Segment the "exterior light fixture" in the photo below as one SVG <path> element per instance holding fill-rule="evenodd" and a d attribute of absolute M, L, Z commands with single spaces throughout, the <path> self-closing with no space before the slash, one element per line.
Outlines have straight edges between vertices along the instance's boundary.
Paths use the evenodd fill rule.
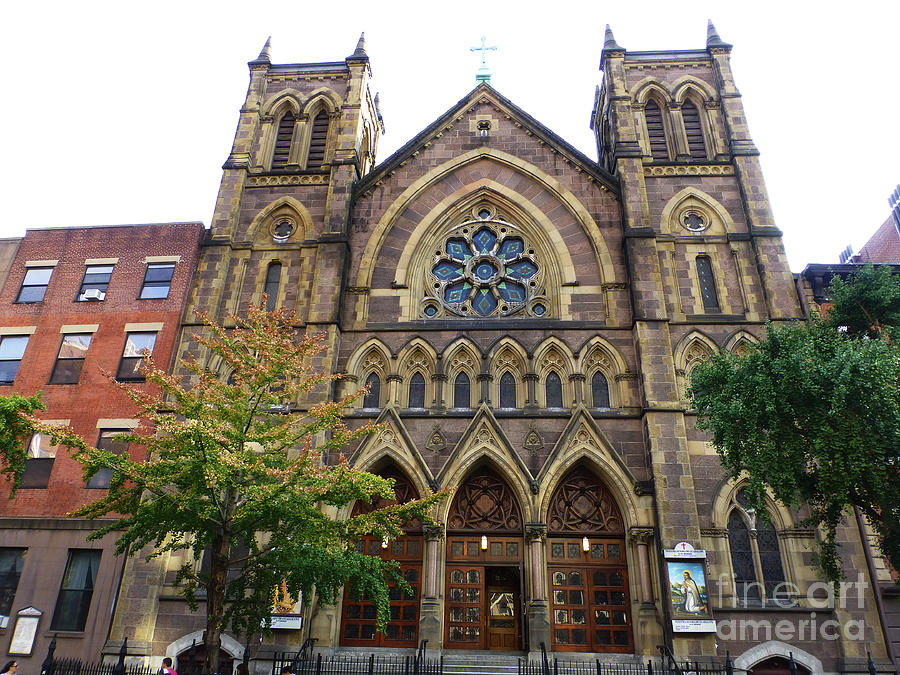
<path fill-rule="evenodd" d="M 389 543 L 387 538 L 383 538 L 385 539 L 382 539 L 381 546 L 382 549 L 387 549 Z"/>
<path fill-rule="evenodd" d="M 590 542 L 587 536 L 585 536 L 582 540 L 582 548 L 584 552 L 588 552 L 590 549 Z"/>
<path fill-rule="evenodd" d="M 488 540 L 486 535 L 482 535 L 481 540 L 481 549 L 483 550 L 487 550 L 488 546 Z"/>

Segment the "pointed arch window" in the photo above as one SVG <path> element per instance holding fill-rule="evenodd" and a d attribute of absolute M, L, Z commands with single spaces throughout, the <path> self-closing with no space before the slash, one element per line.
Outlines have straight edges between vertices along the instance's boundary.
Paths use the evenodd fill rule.
<path fill-rule="evenodd" d="M 563 408 L 563 400 L 562 383 L 559 375 L 555 372 L 550 372 L 546 378 L 545 384 L 546 408 Z"/>
<path fill-rule="evenodd" d="M 324 110 L 320 110 L 313 119 L 308 156 L 306 166 L 307 169 L 319 169 L 323 165 L 325 154 L 329 123 L 329 114 Z"/>
<path fill-rule="evenodd" d="M 453 403 L 453 408 L 467 408 L 471 407 L 470 379 L 466 373 L 460 372 L 456 377 L 454 382 Z"/>
<path fill-rule="evenodd" d="M 267 296 L 266 303 L 266 309 L 270 312 L 276 308 L 281 278 L 282 265 L 278 262 L 274 262 L 269 264 L 267 269 L 264 290 Z"/>
<path fill-rule="evenodd" d="M 706 311 L 719 311 L 720 308 L 710 256 L 702 255 L 696 257 L 696 267 L 703 306 Z"/>
<path fill-rule="evenodd" d="M 499 393 L 499 407 L 502 409 L 513 409 L 517 407 L 517 399 L 516 382 L 514 376 L 508 371 L 501 375 Z"/>
<path fill-rule="evenodd" d="M 425 409 L 425 380 L 423 375 L 417 372 L 412 377 L 409 383 L 408 392 L 408 408 Z"/>
<path fill-rule="evenodd" d="M 609 408 L 610 404 L 609 389 L 608 382 L 604 374 L 596 371 L 591 380 L 592 407 L 597 408 Z"/>
<path fill-rule="evenodd" d="M 273 169 L 280 169 L 285 168 L 289 160 L 290 151 L 292 143 L 295 121 L 295 117 L 291 111 L 287 111 L 280 119 L 277 131 L 271 167 Z"/>
<path fill-rule="evenodd" d="M 364 384 L 368 387 L 368 391 L 364 397 L 363 402 L 363 408 L 368 409 L 376 409 L 380 407 L 380 386 L 381 384 L 379 376 L 375 373 L 370 373 Z"/>
<path fill-rule="evenodd" d="M 708 158 L 704 141 L 700 113 L 696 105 L 692 101 L 688 100 L 683 103 L 681 108 L 688 149 L 691 159 L 700 160 L 704 160 Z"/>
<path fill-rule="evenodd" d="M 669 159 L 667 142 L 665 128 L 662 111 L 659 105 L 655 101 L 651 100 L 645 105 L 644 112 L 652 160 L 663 161 Z"/>
<path fill-rule="evenodd" d="M 737 504 L 731 511 L 728 521 L 728 534 L 735 584 L 735 590 L 738 603 L 746 605 L 760 604 L 763 590 L 767 599 L 773 599 L 777 602 L 786 600 L 785 587 L 785 576 L 777 533 L 772 523 L 757 517 L 753 510 L 748 508 L 748 500 L 746 494 L 742 488 L 735 497 Z"/>

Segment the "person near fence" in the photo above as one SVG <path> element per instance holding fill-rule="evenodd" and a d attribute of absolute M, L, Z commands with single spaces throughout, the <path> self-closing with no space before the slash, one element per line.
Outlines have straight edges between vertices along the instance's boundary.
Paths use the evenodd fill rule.
<path fill-rule="evenodd" d="M 172 666 L 172 659 L 169 657 L 165 657 L 162 662 L 162 667 L 160 668 L 159 675 L 178 675 L 176 670 Z"/>
<path fill-rule="evenodd" d="M 16 675 L 18 665 L 16 661 L 12 660 L 5 664 L 3 668 L 0 672 L 0 675 Z"/>
<path fill-rule="evenodd" d="M 285 665 L 281 670 L 280 675 L 297 675 L 292 665 Z M 238 675 L 242 675 L 239 671 Z"/>
<path fill-rule="evenodd" d="M 236 675 L 249 675 L 249 670 L 247 664 L 242 662 L 242 663 L 238 664 L 236 671 Z M 283 669 L 282 673 L 285 671 Z"/>

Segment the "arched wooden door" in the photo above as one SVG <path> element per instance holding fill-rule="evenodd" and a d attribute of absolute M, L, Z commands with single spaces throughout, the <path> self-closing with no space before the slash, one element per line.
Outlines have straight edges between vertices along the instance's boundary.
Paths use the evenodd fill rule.
<path fill-rule="evenodd" d="M 469 476 L 457 491 L 450 508 L 447 525 L 445 647 L 451 649 L 519 650 L 523 648 L 523 532 L 524 524 L 518 503 L 508 485 L 489 468 L 481 468 Z"/>
<path fill-rule="evenodd" d="M 405 579 L 412 589 L 412 593 L 403 593 L 401 589 L 392 584 L 390 588 L 390 620 L 383 634 L 376 632 L 376 612 L 374 604 L 367 597 L 355 598 L 345 589 L 342 613 L 340 644 L 348 646 L 386 647 L 417 647 L 418 640 L 419 608 L 422 570 L 423 540 L 420 521 L 409 522 L 404 528 L 405 536 L 386 542 L 371 536 L 360 539 L 356 545 L 358 551 L 397 561 Z M 395 500 L 378 502 L 374 506 L 358 502 L 354 508 L 354 515 L 394 503 L 402 503 L 418 498 L 418 493 L 407 477 L 398 471 L 391 469 L 379 473 L 382 477 L 395 479 Z"/>
<path fill-rule="evenodd" d="M 552 495 L 547 520 L 548 529 L 547 550 L 553 649 L 559 651 L 612 652 L 633 652 L 633 637 L 624 527 L 620 511 L 610 492 L 598 477 L 584 467 L 576 467 L 563 480 Z"/>

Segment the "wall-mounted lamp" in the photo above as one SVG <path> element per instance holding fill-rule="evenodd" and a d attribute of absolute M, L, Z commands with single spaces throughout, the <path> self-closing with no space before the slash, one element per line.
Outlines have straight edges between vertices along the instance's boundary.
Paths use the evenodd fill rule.
<path fill-rule="evenodd" d="M 582 548 L 584 552 L 588 552 L 590 549 L 590 542 L 587 536 L 585 536 L 582 540 Z"/>
<path fill-rule="evenodd" d="M 486 535 L 482 535 L 481 540 L 481 549 L 483 550 L 487 550 L 488 546 L 488 540 Z"/>
<path fill-rule="evenodd" d="M 383 538 L 385 539 L 382 539 L 381 546 L 382 549 L 387 549 L 389 544 L 389 542 L 387 538 Z"/>

